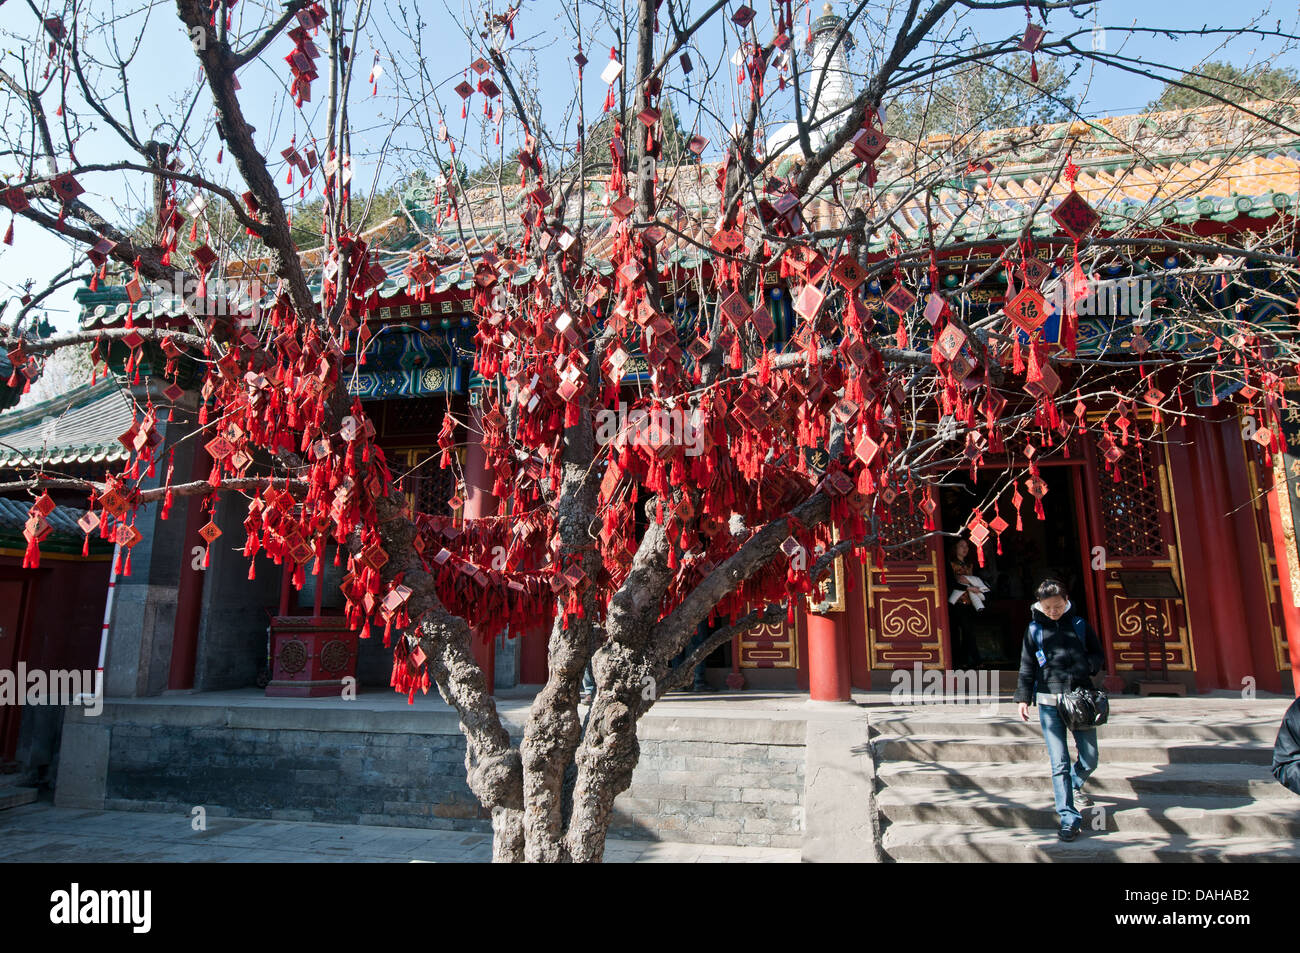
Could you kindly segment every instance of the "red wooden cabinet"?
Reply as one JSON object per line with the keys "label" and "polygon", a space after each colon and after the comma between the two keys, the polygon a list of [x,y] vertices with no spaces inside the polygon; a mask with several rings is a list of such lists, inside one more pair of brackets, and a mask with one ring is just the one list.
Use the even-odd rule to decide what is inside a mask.
{"label": "red wooden cabinet", "polygon": [[355,690],[358,641],[358,633],[348,628],[345,618],[338,616],[277,616],[272,619],[272,664],[271,679],[265,690],[267,696],[294,697],[317,697],[340,696],[349,685]]}

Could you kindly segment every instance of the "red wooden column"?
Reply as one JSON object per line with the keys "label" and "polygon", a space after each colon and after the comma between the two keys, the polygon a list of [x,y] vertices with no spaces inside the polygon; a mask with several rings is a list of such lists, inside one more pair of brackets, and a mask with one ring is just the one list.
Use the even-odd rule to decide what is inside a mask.
{"label": "red wooden column", "polygon": [[805,613],[808,648],[809,682],[810,700],[815,701],[844,702],[850,701],[850,669],[847,639],[843,620],[845,613],[822,615]]}
{"label": "red wooden column", "polygon": [[1293,589],[1288,560],[1287,546],[1280,509],[1281,505],[1290,505],[1289,500],[1284,500],[1288,492],[1287,483],[1273,485],[1266,495],[1273,551],[1278,563],[1278,573],[1282,599],[1282,608],[1288,651],[1290,657],[1293,693],[1300,698],[1300,609],[1296,605],[1296,593]]}
{"label": "red wooden column", "polygon": [[[465,496],[463,515],[466,520],[497,515],[499,500],[490,493],[494,480],[487,470],[485,453],[481,445],[482,425],[482,406],[475,400],[476,394],[471,394],[471,425],[466,435]],[[482,639],[475,632],[472,645],[475,658],[485,675],[489,694],[494,692],[495,639]]]}
{"label": "red wooden column", "polygon": [[1254,504],[1254,491],[1248,470],[1248,450],[1237,420],[1233,418],[1215,427],[1225,463],[1224,474],[1226,490],[1234,505],[1226,511],[1229,530],[1235,537],[1240,558],[1235,567],[1246,614],[1243,618],[1246,624],[1241,636],[1252,661],[1252,672],[1261,691],[1281,692],[1282,686],[1273,645],[1273,619],[1271,609],[1270,581],[1265,574],[1266,568],[1259,555],[1259,529]]}

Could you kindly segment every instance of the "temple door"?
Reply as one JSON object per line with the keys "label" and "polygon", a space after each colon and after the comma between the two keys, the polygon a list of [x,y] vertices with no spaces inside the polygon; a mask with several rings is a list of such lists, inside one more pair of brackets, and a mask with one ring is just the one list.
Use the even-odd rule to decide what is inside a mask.
{"label": "temple door", "polygon": [[[17,682],[17,675],[27,583],[21,579],[0,579],[0,671],[12,673],[15,692],[22,693],[26,692],[26,685]],[[15,697],[12,704],[0,704],[0,764],[12,761],[15,757],[18,737],[19,720],[23,709]]]}
{"label": "temple door", "polygon": [[891,504],[891,523],[882,527],[886,545],[886,563],[882,566],[871,564],[865,567],[868,583],[864,591],[868,662],[872,671],[909,668],[918,663],[927,668],[946,668],[950,657],[942,542],[939,536],[925,537],[924,514],[901,494]]}
{"label": "temple door", "polygon": [[[1086,481],[1089,570],[1093,574],[1100,612],[1098,629],[1109,649],[1108,655],[1116,671],[1160,671],[1159,653],[1163,653],[1165,671],[1189,671],[1193,668],[1190,629],[1183,599],[1129,595],[1125,588],[1126,574],[1130,592],[1154,580],[1153,593],[1167,572],[1182,595],[1186,593],[1178,543],[1169,474],[1163,444],[1131,441],[1123,447],[1116,432],[1113,446],[1105,434],[1090,433],[1085,442],[1088,465]],[[1118,479],[1105,466],[1108,452],[1118,470]],[[1137,422],[1144,432],[1151,426],[1147,416]],[[1148,666],[1146,640],[1150,639],[1151,662]]]}

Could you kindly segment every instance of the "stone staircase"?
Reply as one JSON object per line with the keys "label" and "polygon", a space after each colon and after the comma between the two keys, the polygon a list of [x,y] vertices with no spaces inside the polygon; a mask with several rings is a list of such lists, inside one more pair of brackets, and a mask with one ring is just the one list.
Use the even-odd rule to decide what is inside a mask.
{"label": "stone staircase", "polygon": [[1099,730],[1100,766],[1086,786],[1095,806],[1081,809],[1084,828],[1075,843],[1060,842],[1046,751],[1034,708],[1024,724],[1005,700],[991,716],[972,706],[925,706],[872,712],[872,748],[876,763],[876,800],[881,825],[883,858],[896,861],[1135,861],[1300,860],[1300,799],[1276,782],[1270,771],[1273,742],[1287,702],[1274,699],[1211,705],[1203,699],[1114,699],[1110,723]]}
{"label": "stone staircase", "polygon": [[0,774],[0,811],[33,803],[38,800],[39,793],[37,787],[21,787],[16,784],[18,776],[14,774]]}

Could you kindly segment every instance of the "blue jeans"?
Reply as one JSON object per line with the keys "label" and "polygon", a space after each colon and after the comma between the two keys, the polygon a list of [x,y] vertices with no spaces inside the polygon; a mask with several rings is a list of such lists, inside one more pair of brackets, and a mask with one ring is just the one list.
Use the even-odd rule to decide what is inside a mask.
{"label": "blue jeans", "polygon": [[1071,765],[1067,746],[1066,727],[1056,707],[1039,705],[1040,721],[1052,768],[1052,778],[1055,806],[1063,828],[1081,826],[1082,817],[1075,807],[1073,795],[1096,769],[1098,762],[1097,734],[1095,729],[1073,731],[1078,757],[1077,763]]}

